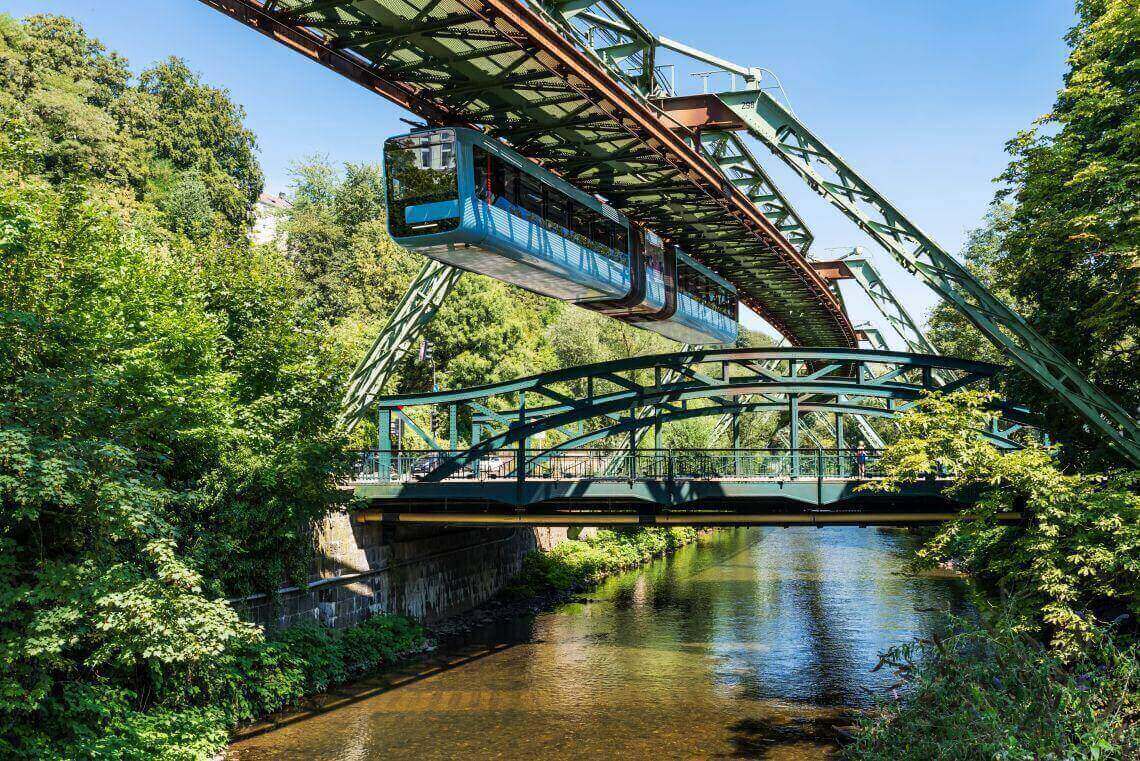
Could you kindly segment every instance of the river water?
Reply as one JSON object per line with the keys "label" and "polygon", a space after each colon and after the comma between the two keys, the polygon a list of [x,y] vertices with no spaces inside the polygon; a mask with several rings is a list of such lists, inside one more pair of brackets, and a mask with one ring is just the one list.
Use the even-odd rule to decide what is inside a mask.
{"label": "river water", "polygon": [[945,610],[963,611],[967,605],[965,582],[949,576],[917,576],[905,570],[912,538],[903,534],[853,528],[741,529],[717,533],[671,557],[611,579],[585,598],[534,617],[494,624],[414,666],[331,695],[325,709],[288,717],[281,728],[235,743],[229,755],[241,761],[265,759],[651,759],[724,758],[827,759],[833,750],[834,725],[849,724],[852,711],[871,705],[870,693],[890,689],[890,670],[872,671],[882,650],[942,627]]}

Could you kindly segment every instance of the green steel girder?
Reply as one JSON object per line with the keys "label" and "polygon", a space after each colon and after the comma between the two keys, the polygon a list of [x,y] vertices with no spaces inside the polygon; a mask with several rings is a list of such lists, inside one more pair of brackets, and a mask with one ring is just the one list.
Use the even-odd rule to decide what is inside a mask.
{"label": "green steel girder", "polygon": [[[933,241],[810,130],[791,110],[760,89],[764,69],[744,67],[672,40],[653,35],[656,46],[711,65],[743,80],[747,89],[724,92],[714,97],[741,120],[743,127],[795,171],[814,190],[828,200],[910,271],[961,312],[1021,369],[1066,402],[1106,438],[1133,464],[1140,464],[1140,428],[1133,414],[1090,383],[1081,371],[1056,350],[1019,315],[994,295],[961,264]],[[876,301],[894,325],[902,330],[908,345],[929,351],[933,348],[908,314],[885,301]],[[586,12],[584,20],[610,29],[615,33],[631,31],[622,18],[604,18]],[[674,94],[669,88],[646,88],[646,95]]]}
{"label": "green steel girder", "polygon": [[[840,279],[852,279],[858,284],[878,311],[899,336],[909,351],[917,353],[940,354],[937,348],[902,303],[894,294],[871,261],[862,255],[862,250],[857,247],[836,261],[819,263],[824,266],[837,268],[843,273],[828,283],[842,302],[839,286]],[[883,340],[880,333],[878,339]]]}
{"label": "green steel girder", "polygon": [[805,257],[813,240],[812,233],[790,203],[759,164],[743,140],[735,132],[716,130],[703,130],[698,132],[701,148],[721,169],[732,182],[743,190],[762,212]]}
{"label": "green steel girder", "polygon": [[[559,443],[557,447],[553,447],[527,455],[527,462],[539,461],[559,451],[580,449],[606,438],[646,429],[650,426],[661,425],[720,414],[726,409],[734,415],[757,412],[786,411],[789,403],[782,401],[775,402],[765,400],[743,402],[725,407],[692,407],[684,409],[667,411],[648,417],[638,417],[626,418]],[[800,414],[836,415],[858,417],[893,418],[898,414],[885,408],[845,403],[820,403],[806,402],[799,405]],[[1003,449],[1014,449],[1019,447],[1007,434],[1018,429],[1016,425],[1008,429],[978,431],[978,433]],[[802,430],[813,442],[816,448],[830,450],[812,432]],[[802,449],[799,445],[788,449]],[[462,466],[467,461],[457,460]]]}
{"label": "green steel girder", "polygon": [[866,322],[855,325],[855,328],[859,335],[861,340],[865,340],[869,344],[871,349],[875,350],[888,351],[890,348],[884,337],[882,330],[877,326],[870,322]]}
{"label": "green steel girder", "polygon": [[[815,348],[784,347],[753,349],[736,348],[702,349],[685,352],[640,356],[557,370],[542,374],[469,389],[400,396],[379,397],[375,400],[378,405],[392,407],[400,405],[433,404],[460,402],[492,396],[539,390],[545,386],[603,377],[610,378],[622,373],[661,367],[665,370],[681,367],[714,363],[736,365],[756,373],[761,372],[757,364],[772,361],[784,363],[795,361],[802,366],[817,362],[848,363],[856,366],[875,365],[890,365],[906,370],[918,371],[925,367],[948,369],[969,376],[972,380],[991,377],[1002,370],[999,366],[983,362],[943,356],[932,356],[893,351],[875,351],[829,347]],[[779,374],[770,374],[768,378],[780,378]],[[625,385],[637,386],[626,379]],[[871,381],[877,376],[868,375]]]}
{"label": "green steel girder", "polygon": [[368,414],[370,402],[378,394],[410,347],[418,340],[462,274],[461,270],[434,260],[427,260],[368,353],[363,357],[350,378],[342,403],[342,420],[350,431]]}
{"label": "green steel girder", "polygon": [[834,205],[905,267],[961,312],[1020,369],[1064,401],[1112,443],[1124,458],[1140,466],[1140,426],[1128,411],[1088,381],[1085,375],[1028,324],[1021,316],[994,295],[963,265],[938,245],[780,103],[759,89],[717,94],[717,99],[738,116],[749,131],[806,181],[808,185]]}
{"label": "green steel girder", "polygon": [[906,308],[894,295],[871,262],[856,250],[840,258],[850,270],[854,280],[859,285],[886,320],[902,339],[908,350],[919,353],[940,354],[938,350]]}

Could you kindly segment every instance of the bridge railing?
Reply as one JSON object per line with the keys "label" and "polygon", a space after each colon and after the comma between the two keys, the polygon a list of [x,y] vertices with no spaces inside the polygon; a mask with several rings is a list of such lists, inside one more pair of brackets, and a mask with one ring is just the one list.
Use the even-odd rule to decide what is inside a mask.
{"label": "bridge railing", "polygon": [[438,480],[479,482],[498,479],[543,481],[736,480],[852,479],[880,477],[878,452],[865,450],[862,464],[857,450],[845,449],[700,449],[638,450],[634,455],[623,449],[583,449],[527,455],[522,473],[517,470],[519,451],[514,449],[493,451],[441,479],[433,478],[433,471],[463,454],[466,450],[425,450],[389,452],[369,449],[355,453],[354,477],[357,483],[409,482]]}

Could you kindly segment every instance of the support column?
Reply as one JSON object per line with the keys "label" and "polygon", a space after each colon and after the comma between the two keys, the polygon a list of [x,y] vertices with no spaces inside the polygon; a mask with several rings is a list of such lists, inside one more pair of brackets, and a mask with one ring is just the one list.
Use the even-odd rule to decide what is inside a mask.
{"label": "support column", "polygon": [[799,415],[799,404],[798,395],[792,394],[789,398],[790,428],[791,461],[792,477],[797,478],[800,474],[800,460],[799,456],[800,440]]}
{"label": "support column", "polygon": [[836,447],[839,451],[845,449],[843,418],[841,413],[835,413],[835,437]]}
{"label": "support column", "polygon": [[454,453],[458,448],[457,417],[457,405],[453,403],[449,406],[449,449]]}
{"label": "support column", "polygon": [[428,260],[410,286],[385,327],[352,374],[342,402],[342,418],[350,431],[365,416],[372,400],[381,390],[408,349],[415,344],[438,311],[445,298],[462,274],[462,270],[434,260]]}
{"label": "support column", "polygon": [[[519,439],[516,456],[516,510],[523,511],[523,485],[525,478],[527,443],[527,437],[523,436]],[[525,391],[519,391],[518,426],[525,426],[526,420],[525,410],[526,406],[526,396]]]}
{"label": "support column", "polygon": [[377,410],[377,447],[378,451],[377,464],[377,475],[386,481],[390,476],[392,461],[391,416],[391,411],[385,408]]}
{"label": "support column", "polygon": [[731,423],[732,445],[734,456],[734,473],[738,478],[741,474],[740,432],[739,427],[739,411],[734,411],[731,415]]}
{"label": "support column", "polygon": [[[631,481],[635,479],[637,474],[636,461],[636,456],[638,441],[638,432],[636,428],[631,428],[628,434],[628,476]],[[631,402],[629,410],[629,420],[631,423],[637,420],[636,402]]]}

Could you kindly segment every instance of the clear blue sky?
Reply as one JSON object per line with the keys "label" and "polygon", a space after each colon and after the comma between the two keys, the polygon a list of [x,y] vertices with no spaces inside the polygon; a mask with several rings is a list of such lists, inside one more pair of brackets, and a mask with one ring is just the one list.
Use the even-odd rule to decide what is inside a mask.
{"label": "clear blue sky", "polygon": [[[1005,168],[1004,142],[1050,109],[1064,69],[1066,50],[1062,37],[1073,22],[1073,0],[881,0],[871,3],[848,0],[627,0],[627,6],[654,31],[745,65],[768,67],[779,74],[800,117],[930,234],[953,252],[959,249],[967,230],[978,223],[994,193],[993,179]],[[305,155],[323,154],[335,161],[375,161],[384,138],[406,128],[396,107],[193,0],[3,0],[0,9],[16,15],[47,12],[73,16],[110,48],[124,54],[136,69],[170,55],[181,56],[209,82],[225,88],[248,111],[248,124],[257,133],[269,191],[287,190],[290,164]],[[762,151],[757,153],[816,233],[815,251],[866,243],[852,226]],[[908,306],[921,315],[934,303],[934,296],[878,253],[875,260]],[[875,315],[858,293],[844,285],[855,321]]]}

